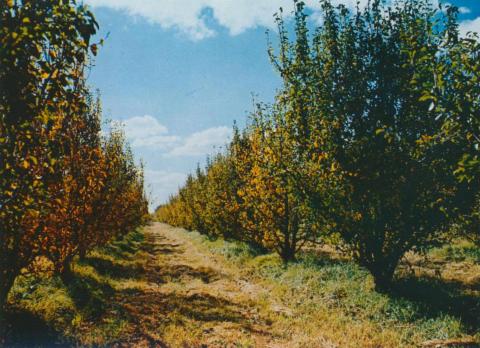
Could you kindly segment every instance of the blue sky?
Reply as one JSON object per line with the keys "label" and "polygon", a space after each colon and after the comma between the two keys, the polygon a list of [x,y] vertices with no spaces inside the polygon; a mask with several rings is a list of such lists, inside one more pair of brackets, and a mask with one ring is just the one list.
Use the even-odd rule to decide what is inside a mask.
{"label": "blue sky", "polygon": [[[89,76],[90,85],[101,92],[105,118],[122,122],[137,159],[142,158],[146,165],[146,179],[153,206],[166,201],[169,195],[175,192],[198,163],[204,163],[206,157],[228,141],[234,119],[243,127],[252,105],[252,93],[261,101],[272,102],[280,82],[268,59],[265,29],[274,27],[272,15],[282,6],[288,14],[293,7],[293,2],[288,0],[85,0],[93,9],[101,28],[99,36],[109,35],[97,58]],[[480,0],[451,0],[453,4],[461,7],[462,30],[480,31]],[[309,0],[307,4],[313,22],[317,17],[318,2]],[[344,0],[345,5],[353,6],[357,0]]]}

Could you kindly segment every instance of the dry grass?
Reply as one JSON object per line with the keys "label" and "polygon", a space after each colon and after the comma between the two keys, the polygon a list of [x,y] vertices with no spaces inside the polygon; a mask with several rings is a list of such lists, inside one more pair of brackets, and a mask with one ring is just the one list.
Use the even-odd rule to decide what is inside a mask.
{"label": "dry grass", "polygon": [[46,274],[38,276],[26,276],[18,278],[9,297],[11,317],[10,336],[6,346],[31,347],[49,347],[57,345],[61,346],[78,344],[85,345],[102,345],[114,342],[117,338],[128,333],[130,324],[123,314],[122,306],[111,299],[117,290],[132,286],[143,286],[141,269],[147,255],[138,248],[143,244],[143,235],[139,232],[133,232],[124,239],[113,243],[106,248],[94,251],[82,262],[77,261],[74,266],[75,278],[71,284],[64,285],[59,278]]}
{"label": "dry grass", "polygon": [[[269,333],[269,327],[256,309],[257,303],[253,297],[240,289],[235,278],[237,271],[225,269],[197,249],[188,239],[177,240],[175,230],[164,227],[163,234],[157,233],[156,228],[146,228],[145,234],[134,233],[106,248],[90,253],[84,261],[75,263],[75,280],[66,287],[58,278],[49,276],[19,278],[10,297],[12,326],[8,345],[48,347],[58,344],[89,346],[152,347],[199,347],[206,344],[210,347],[246,347],[267,346],[276,339]],[[34,326],[39,328],[26,337],[25,330]],[[19,317],[15,319],[13,313],[18,313]],[[25,326],[25,320],[33,324]]]}
{"label": "dry grass", "polygon": [[466,242],[459,242],[452,246],[433,250],[425,257],[409,254],[408,261],[400,266],[393,291],[386,296],[373,291],[373,281],[370,275],[352,262],[327,250],[310,251],[300,256],[298,262],[284,266],[275,254],[262,255],[239,242],[210,241],[197,233],[182,231],[202,248],[222,257],[242,271],[242,276],[269,290],[267,302],[278,301],[284,309],[270,314],[273,330],[281,334],[291,347],[323,346],[348,347],[417,347],[426,342],[448,342],[442,346],[457,347],[479,347],[480,335],[480,249]]}
{"label": "dry grass", "polygon": [[67,345],[137,347],[351,347],[414,347],[423,346],[474,347],[473,341],[480,339],[479,327],[480,309],[480,250],[464,242],[430,252],[427,259],[411,253],[399,270],[394,291],[388,295],[375,294],[371,277],[354,263],[327,250],[310,250],[299,257],[298,262],[285,266],[276,255],[263,253],[242,243],[209,240],[197,233],[156,224],[142,232],[134,232],[122,240],[89,254],[85,261],[76,263],[74,281],[66,287],[58,278],[50,276],[19,278],[10,297],[12,326],[9,345],[47,347]]}

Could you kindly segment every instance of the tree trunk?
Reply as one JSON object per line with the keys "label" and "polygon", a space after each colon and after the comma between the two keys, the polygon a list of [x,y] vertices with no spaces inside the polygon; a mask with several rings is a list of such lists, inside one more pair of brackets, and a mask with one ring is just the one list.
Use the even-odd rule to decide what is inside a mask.
{"label": "tree trunk", "polygon": [[80,248],[79,255],[79,259],[82,261],[84,261],[86,257],[87,251],[86,253],[86,249],[82,248],[81,250]]}
{"label": "tree trunk", "polygon": [[293,248],[289,245],[285,245],[284,248],[282,248],[280,255],[281,258],[284,263],[287,263],[295,260],[295,252]]}
{"label": "tree trunk", "polygon": [[2,347],[5,345],[6,333],[7,329],[6,310],[6,298],[7,297],[2,294],[0,294],[0,343],[0,347]]}
{"label": "tree trunk", "polygon": [[390,291],[392,283],[392,278],[387,275],[379,274],[375,274],[374,277],[375,287],[375,291],[379,293],[387,293]]}
{"label": "tree trunk", "polygon": [[15,277],[5,272],[0,271],[0,272],[6,276],[2,279],[0,279],[0,347],[3,347],[5,344],[6,335],[7,331],[7,326],[8,324],[6,316],[6,308],[8,295],[14,283]]}
{"label": "tree trunk", "polygon": [[[6,316],[5,303],[1,303],[3,304],[0,304],[0,347],[4,347],[6,338],[7,324]],[[0,300],[0,301],[4,302],[1,300]]]}
{"label": "tree trunk", "polygon": [[386,293],[391,290],[393,277],[398,261],[396,262],[386,262],[377,264],[373,267],[370,267],[370,271],[374,278],[375,286],[375,290],[380,293]]}
{"label": "tree trunk", "polygon": [[74,273],[72,267],[72,265],[73,257],[67,257],[64,262],[63,265],[62,269],[60,273],[60,277],[64,284],[68,285],[69,284],[73,281],[74,277]]}

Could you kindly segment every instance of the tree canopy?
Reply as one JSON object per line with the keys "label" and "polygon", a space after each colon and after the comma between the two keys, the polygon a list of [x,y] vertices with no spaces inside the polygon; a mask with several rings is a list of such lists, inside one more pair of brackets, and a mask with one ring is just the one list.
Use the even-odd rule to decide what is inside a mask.
{"label": "tree canopy", "polygon": [[[388,289],[398,262],[408,250],[422,250],[441,242],[457,221],[471,221],[479,213],[474,208],[480,182],[478,163],[479,149],[479,42],[476,35],[459,36],[456,7],[436,8],[427,0],[404,0],[388,5],[379,0],[371,1],[367,7],[351,11],[342,5],[334,6],[329,0],[322,0],[322,25],[312,29],[302,2],[295,1],[293,40],[280,10],[277,16],[279,48],[269,47],[271,61],[283,80],[283,86],[272,106],[259,104],[244,132],[237,131],[229,147],[188,181],[180,193],[158,211],[160,218],[170,223],[218,235],[226,235],[243,240],[247,239],[278,252],[284,261],[293,260],[297,251],[306,243],[332,243],[345,249],[373,275],[378,290]],[[210,204],[225,208],[229,219],[238,219],[224,225],[225,218],[221,209],[208,209]],[[230,226],[223,230],[212,226]]]}

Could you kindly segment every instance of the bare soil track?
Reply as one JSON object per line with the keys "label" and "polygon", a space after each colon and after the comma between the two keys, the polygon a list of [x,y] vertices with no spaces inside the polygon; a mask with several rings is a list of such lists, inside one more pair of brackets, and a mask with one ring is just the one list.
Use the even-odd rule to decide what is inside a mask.
{"label": "bare soil track", "polygon": [[[149,254],[144,271],[147,285],[141,288],[116,293],[114,302],[120,303],[127,312],[131,322],[137,323],[135,330],[126,341],[118,341],[115,346],[158,347],[238,347],[243,346],[266,347],[281,347],[288,346],[271,332],[269,319],[261,318],[257,300],[260,296],[268,296],[267,290],[240,278],[238,269],[226,267],[224,263],[217,262],[212,254],[207,254],[174,228],[164,224],[154,223],[145,228],[145,237],[144,250]],[[271,308],[279,307],[272,302]]]}

